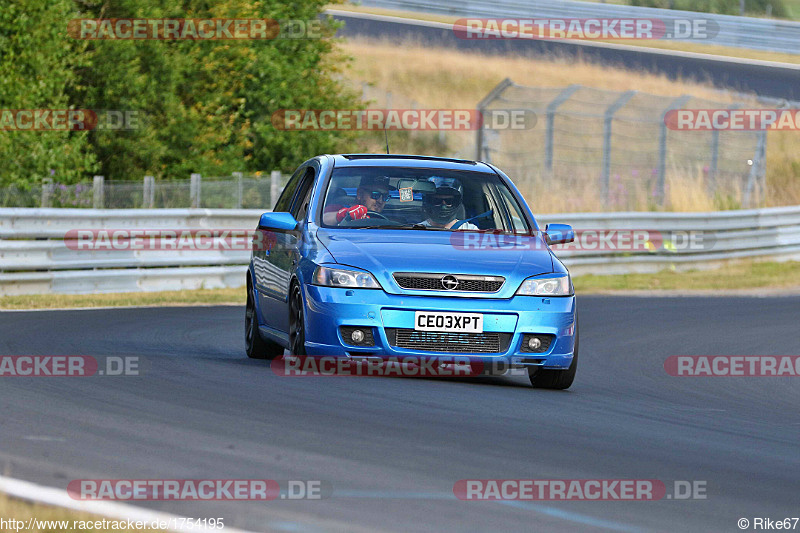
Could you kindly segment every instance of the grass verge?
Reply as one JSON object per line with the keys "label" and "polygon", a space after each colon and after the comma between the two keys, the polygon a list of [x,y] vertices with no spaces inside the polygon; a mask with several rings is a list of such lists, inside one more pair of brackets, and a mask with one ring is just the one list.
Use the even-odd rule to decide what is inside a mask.
{"label": "grass verge", "polygon": [[[732,291],[762,289],[777,291],[784,289],[800,290],[800,262],[780,262],[741,261],[726,265],[717,270],[678,272],[667,270],[655,274],[593,275],[576,276],[573,280],[577,294],[608,293],[631,291],[662,291],[666,294],[670,291],[690,292],[695,291]],[[244,288],[230,289],[211,289],[184,291],[71,295],[33,295],[0,297],[0,310],[109,307],[146,306],[179,306],[235,304],[244,306],[246,296]]]}
{"label": "grass verge", "polygon": [[[104,517],[57,507],[48,506],[16,499],[0,493],[0,517],[6,521],[13,520],[25,522],[24,528],[19,530],[28,533],[54,533],[75,532],[88,529],[95,530],[110,530],[110,528],[88,528],[88,522],[92,522],[91,526],[98,525],[94,522],[105,520]],[[9,527],[0,527],[0,532],[8,532],[19,533],[16,529]],[[113,530],[121,532],[131,532],[144,531],[140,529],[130,529],[125,528]],[[27,528],[29,519],[34,519],[39,522],[32,529]],[[80,528],[81,524],[75,522],[86,522],[86,528]],[[106,521],[123,522],[120,520],[105,518]],[[145,529],[147,531],[157,531],[159,530]],[[41,522],[51,522],[43,525]]]}
{"label": "grass verge", "polygon": [[247,291],[243,288],[207,289],[178,291],[90,294],[47,294],[0,296],[0,309],[8,310],[19,309],[45,309],[68,308],[145,306],[219,305],[224,304],[240,304],[244,307]]}
{"label": "grass verge", "polygon": [[580,294],[600,293],[620,291],[678,291],[682,292],[703,291],[731,291],[761,289],[773,290],[790,289],[800,289],[800,262],[792,261],[778,263],[774,262],[741,261],[735,263],[731,263],[717,270],[678,272],[667,270],[654,274],[629,274],[604,276],[592,275],[577,276],[573,280],[576,292]]}

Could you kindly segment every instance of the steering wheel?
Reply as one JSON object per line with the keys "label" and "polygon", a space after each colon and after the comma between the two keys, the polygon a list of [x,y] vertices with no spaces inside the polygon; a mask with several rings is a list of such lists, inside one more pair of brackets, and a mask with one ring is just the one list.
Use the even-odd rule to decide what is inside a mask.
{"label": "steering wheel", "polygon": [[367,215],[371,218],[375,217],[378,218],[385,220],[390,220],[386,216],[380,213],[373,211],[367,211]]}

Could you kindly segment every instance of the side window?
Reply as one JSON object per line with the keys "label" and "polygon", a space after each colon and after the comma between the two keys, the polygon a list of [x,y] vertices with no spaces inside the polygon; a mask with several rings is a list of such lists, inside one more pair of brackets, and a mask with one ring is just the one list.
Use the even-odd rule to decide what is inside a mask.
{"label": "side window", "polygon": [[274,212],[288,212],[290,207],[292,198],[293,198],[299,183],[305,171],[305,167],[304,167],[297,170],[288,181],[275,205],[273,209]]}
{"label": "side window", "polygon": [[525,221],[525,217],[519,205],[509,190],[504,186],[499,186],[498,188],[503,196],[510,215],[513,226],[512,231],[516,233],[527,233],[529,229],[528,225]]}
{"label": "side window", "polygon": [[302,180],[290,212],[298,221],[303,221],[306,216],[313,188],[315,173],[313,168],[307,168]]}

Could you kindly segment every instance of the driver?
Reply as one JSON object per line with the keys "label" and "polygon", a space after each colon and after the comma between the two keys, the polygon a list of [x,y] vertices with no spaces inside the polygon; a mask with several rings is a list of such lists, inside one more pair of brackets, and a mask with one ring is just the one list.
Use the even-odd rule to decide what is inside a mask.
{"label": "driver", "polygon": [[[423,199],[425,212],[428,218],[420,224],[436,228],[451,229],[454,224],[458,222],[457,215],[457,211],[462,202],[462,195],[460,190],[449,185],[439,186],[434,192],[426,194]],[[480,229],[475,225],[467,222],[460,225],[457,230],[476,230]]]}
{"label": "driver", "polygon": [[366,176],[361,179],[356,196],[356,204],[351,207],[344,207],[338,210],[336,214],[336,222],[340,223],[345,220],[357,220],[371,217],[367,213],[372,212],[380,214],[383,210],[388,199],[390,187],[389,182],[389,178],[385,176]]}

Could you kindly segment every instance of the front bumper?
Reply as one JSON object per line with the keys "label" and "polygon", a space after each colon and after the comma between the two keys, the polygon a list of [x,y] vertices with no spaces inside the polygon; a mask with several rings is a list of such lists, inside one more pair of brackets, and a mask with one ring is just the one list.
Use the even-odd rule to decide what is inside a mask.
{"label": "front bumper", "polygon": [[[401,348],[392,344],[392,329],[414,329],[414,311],[478,312],[484,314],[484,331],[502,333],[506,339],[510,339],[499,353],[457,353],[460,358],[478,358],[496,365],[527,366],[567,369],[573,359],[576,307],[575,297],[543,297],[518,296],[508,299],[473,299],[460,297],[395,295],[379,290],[332,288],[305,284],[304,295],[306,303],[306,347],[308,355],[341,356],[355,358],[371,356],[385,358],[450,356],[455,354]],[[345,341],[340,334],[340,326],[357,326],[371,329],[375,346],[359,347]],[[521,347],[524,334],[555,335],[546,351],[539,353],[523,352]]]}

